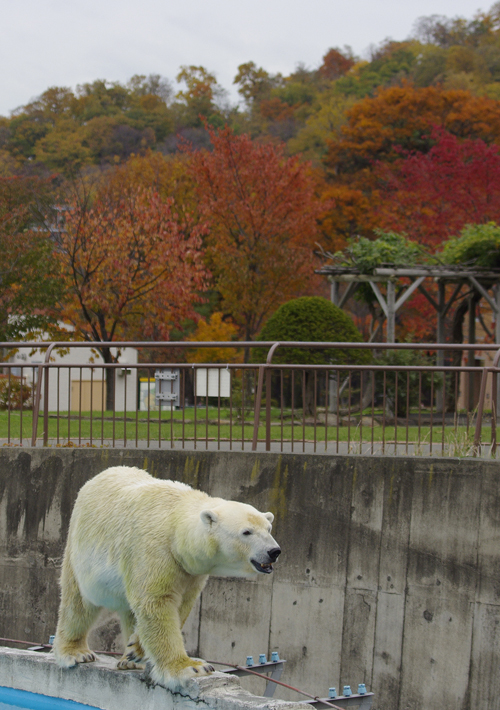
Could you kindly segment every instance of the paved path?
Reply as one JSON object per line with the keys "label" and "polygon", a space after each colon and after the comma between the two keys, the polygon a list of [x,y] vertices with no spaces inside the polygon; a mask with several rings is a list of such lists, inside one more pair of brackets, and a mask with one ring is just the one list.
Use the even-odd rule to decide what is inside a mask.
{"label": "paved path", "polygon": [[[326,451],[324,442],[317,442],[315,447],[314,442],[295,442],[293,448],[290,442],[272,442],[270,453],[282,453],[330,455],[334,454],[345,455],[354,454],[363,455],[457,457],[472,457],[472,447],[450,448],[445,445],[444,452],[441,443],[433,444],[432,451],[429,444],[395,443],[386,443],[384,447],[381,442],[363,442],[362,446],[359,442],[335,442],[329,442]],[[198,440],[195,445],[195,441],[174,441],[172,445],[170,440],[153,441],[139,440],[136,445],[135,439],[125,442],[119,439],[115,439],[114,445],[112,440],[96,441],[73,439],[70,445],[62,443],[57,444],[57,440],[49,440],[48,446],[52,448],[121,448],[132,449],[206,451],[244,451],[252,454],[252,445],[251,441],[245,441],[243,447],[241,442],[233,441],[231,446],[229,441]],[[31,448],[31,439],[20,442],[14,438],[9,442],[5,439],[0,439],[0,446]],[[489,445],[482,445],[478,458],[492,459]],[[265,442],[258,442],[257,452],[265,452]],[[36,446],[43,447],[42,441],[38,440]]]}

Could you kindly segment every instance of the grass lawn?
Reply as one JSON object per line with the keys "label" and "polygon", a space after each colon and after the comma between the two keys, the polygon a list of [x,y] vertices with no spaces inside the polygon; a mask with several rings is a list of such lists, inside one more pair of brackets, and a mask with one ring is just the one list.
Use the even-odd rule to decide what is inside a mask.
{"label": "grass lawn", "polygon": [[[149,417],[147,412],[103,412],[82,412],[80,421],[77,412],[60,414],[58,419],[55,413],[50,413],[48,438],[62,445],[71,440],[74,444],[92,442],[96,447],[113,439],[123,441],[166,441],[199,440],[251,440],[253,435],[253,415],[249,412],[246,416],[244,424],[233,415],[231,423],[231,411],[221,408],[219,425],[217,408],[210,407],[177,411],[150,412]],[[362,442],[380,445],[413,443],[419,445],[428,446],[431,441],[431,430],[429,426],[389,426],[358,424],[342,425],[319,423],[315,426],[311,423],[304,424],[298,420],[298,412],[292,427],[291,412],[287,411],[283,424],[280,418],[280,410],[272,410],[271,441],[295,441],[298,445],[303,440],[320,442],[348,442],[353,445],[352,452],[356,451],[355,444]],[[443,445],[453,455],[465,455],[473,442],[474,428],[446,426],[443,433],[441,420],[432,429],[432,442],[436,447],[436,453]],[[22,439],[29,441],[32,435],[32,411],[11,412],[1,411],[0,416],[0,439],[19,443],[22,419]],[[491,442],[491,426],[485,425],[482,432],[483,444]],[[258,440],[265,440],[265,429],[262,413]],[[43,417],[38,418],[38,438],[43,437]]]}

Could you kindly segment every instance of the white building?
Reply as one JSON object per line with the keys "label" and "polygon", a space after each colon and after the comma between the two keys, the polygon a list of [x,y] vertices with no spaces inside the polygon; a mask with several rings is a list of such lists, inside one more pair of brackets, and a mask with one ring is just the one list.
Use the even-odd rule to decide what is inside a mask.
{"label": "white building", "polygon": [[[55,412],[80,411],[102,411],[106,404],[106,370],[102,367],[103,359],[96,349],[91,347],[75,347],[69,342],[65,352],[52,351],[51,365],[48,369],[49,385],[49,411]],[[115,411],[123,411],[126,403],[126,411],[135,411],[137,407],[137,368],[127,366],[137,364],[138,360],[138,351],[133,347],[120,348],[118,361],[122,367],[115,369]],[[38,375],[38,367],[33,367],[45,361],[45,352],[24,347],[19,342],[19,349],[8,361],[16,366],[11,369],[12,376],[20,377],[25,384],[36,387]],[[44,407],[44,386],[41,388],[42,399],[40,406]],[[117,348],[111,348],[112,355],[116,356]]]}

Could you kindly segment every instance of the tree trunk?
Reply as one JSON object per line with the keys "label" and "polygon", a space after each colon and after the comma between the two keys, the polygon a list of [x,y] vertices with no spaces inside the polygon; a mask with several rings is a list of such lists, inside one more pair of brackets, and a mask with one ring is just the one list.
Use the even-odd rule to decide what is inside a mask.
{"label": "tree trunk", "polygon": [[[106,411],[112,411],[115,406],[115,392],[116,370],[113,368],[105,368],[106,394]],[[111,364],[117,361],[117,358],[113,356],[109,347],[103,347],[98,349],[105,364]]]}

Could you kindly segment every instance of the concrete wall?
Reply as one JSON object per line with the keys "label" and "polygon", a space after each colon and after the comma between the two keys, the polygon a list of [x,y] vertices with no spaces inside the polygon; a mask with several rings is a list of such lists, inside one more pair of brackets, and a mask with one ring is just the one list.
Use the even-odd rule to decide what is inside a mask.
{"label": "concrete wall", "polygon": [[[500,464],[475,460],[326,456],[92,449],[5,449],[0,450],[0,636],[45,642],[55,629],[58,600],[57,578],[71,509],[79,488],[89,478],[112,464],[140,465],[158,477],[179,479],[214,495],[243,501],[276,513],[275,535],[284,550],[272,576],[256,581],[211,579],[186,626],[187,648],[210,660],[244,662],[246,655],[277,650],[288,662],[283,680],[315,694],[326,695],[328,686],[364,683],[376,693],[374,707],[386,710],[406,709],[483,710],[500,707]],[[92,636],[95,650],[116,647],[117,621],[107,616]],[[276,697],[298,700],[297,695],[279,690]]]}

